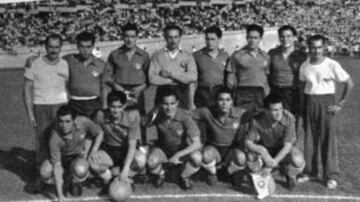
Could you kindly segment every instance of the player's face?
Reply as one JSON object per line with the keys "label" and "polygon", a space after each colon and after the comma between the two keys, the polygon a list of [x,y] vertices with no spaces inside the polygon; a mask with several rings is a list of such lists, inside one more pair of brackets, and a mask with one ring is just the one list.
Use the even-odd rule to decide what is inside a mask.
{"label": "player's face", "polygon": [[261,39],[260,33],[257,31],[252,31],[248,32],[248,33],[246,37],[248,45],[249,48],[251,49],[255,49],[259,47]]}
{"label": "player's face", "polygon": [[295,39],[296,38],[293,34],[291,30],[285,30],[281,32],[279,36],[279,40],[281,44],[282,47],[287,48],[288,48],[294,45]]}
{"label": "player's face", "polygon": [[220,40],[215,33],[207,33],[205,36],[206,47],[210,50],[218,49]]}
{"label": "player's face", "polygon": [[179,47],[180,42],[181,38],[179,30],[173,29],[172,30],[168,30],[165,35],[165,39],[167,46],[168,49],[173,50]]}
{"label": "player's face", "polygon": [[310,43],[309,50],[309,54],[312,59],[321,59],[324,55],[324,45],[322,41],[323,40],[315,40]]}
{"label": "player's face", "polygon": [[71,133],[72,130],[74,125],[74,120],[70,114],[68,115],[66,115],[58,117],[58,124],[60,129],[63,134],[67,134]]}
{"label": "player's face", "polygon": [[46,50],[47,54],[49,57],[49,58],[53,59],[57,59],[59,57],[61,50],[61,44],[60,40],[56,39],[53,39],[51,38],[46,45]]}
{"label": "player's face", "polygon": [[127,30],[123,35],[124,44],[127,48],[131,49],[131,48],[135,47],[137,39],[137,34],[135,30]]}
{"label": "player's face", "polygon": [[276,104],[271,104],[270,103],[269,108],[268,110],[270,115],[272,119],[276,121],[280,121],[282,119],[283,115],[283,107],[282,103],[274,103]]}
{"label": "player's face", "polygon": [[79,54],[85,59],[87,59],[91,57],[92,56],[92,52],[94,48],[94,43],[93,45],[92,41],[80,41],[77,43],[78,51],[79,49]]}
{"label": "player's face", "polygon": [[222,93],[218,95],[217,102],[218,107],[220,111],[225,113],[229,112],[233,104],[233,100],[230,94],[228,93]]}
{"label": "player's face", "polygon": [[113,102],[109,105],[110,115],[115,119],[120,118],[122,112],[125,106],[124,104],[123,104],[119,101],[115,101]]}
{"label": "player's face", "polygon": [[164,97],[162,102],[161,104],[161,108],[164,114],[168,117],[173,117],[175,116],[178,105],[178,101],[175,96],[166,96],[168,97]]}

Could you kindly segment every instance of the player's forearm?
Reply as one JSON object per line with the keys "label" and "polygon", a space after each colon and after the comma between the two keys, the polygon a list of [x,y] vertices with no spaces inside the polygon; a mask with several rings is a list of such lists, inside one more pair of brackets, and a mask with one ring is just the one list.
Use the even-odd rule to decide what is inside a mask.
{"label": "player's forearm", "polygon": [[172,77],[174,79],[181,83],[186,84],[188,84],[192,82],[196,82],[197,80],[197,72],[193,71],[188,71],[190,72],[179,73],[173,74]]}
{"label": "player's forearm", "polygon": [[290,153],[293,146],[291,143],[285,143],[284,147],[283,147],[275,157],[274,160],[278,163],[279,163]]}
{"label": "player's forearm", "polygon": [[63,190],[62,192],[63,182],[63,170],[62,166],[60,162],[57,162],[53,164],[54,168],[53,173],[54,171],[54,175],[55,181],[56,189],[58,197],[61,196],[63,196]]}
{"label": "player's forearm", "polygon": [[149,75],[149,80],[151,84],[156,85],[166,85],[174,83],[172,79],[168,78],[160,77],[162,76],[158,75],[152,74],[154,75]]}
{"label": "player's forearm", "polygon": [[228,88],[233,89],[235,86],[235,74],[228,72],[226,77],[225,84]]}
{"label": "player's forearm", "polygon": [[92,147],[92,153],[96,152],[98,151],[103,140],[104,134],[102,131],[96,136],[94,144]]}
{"label": "player's forearm", "polygon": [[25,84],[23,92],[24,103],[26,111],[29,117],[30,116],[34,116],[33,102],[32,89],[32,85],[28,84]]}
{"label": "player's forearm", "polygon": [[100,97],[102,105],[102,109],[106,109],[107,107],[107,101],[108,87],[104,81],[103,79],[105,78],[102,78],[100,85]]}
{"label": "player's forearm", "polygon": [[269,155],[269,154],[266,148],[260,145],[256,144],[253,142],[249,140],[246,140],[245,142],[245,146],[246,146],[248,150],[261,156],[264,157],[268,155]]}
{"label": "player's forearm", "polygon": [[354,85],[354,84],[351,78],[349,78],[345,83],[345,85],[342,95],[340,99],[339,104],[342,107],[344,105],[348,98],[350,94],[350,91],[353,89]]}
{"label": "player's forearm", "polygon": [[130,170],[130,166],[134,158],[136,150],[136,145],[137,141],[135,140],[130,140],[129,143],[129,145],[127,153],[124,164],[123,169],[124,170],[130,171],[128,170]]}
{"label": "player's forearm", "polygon": [[182,157],[190,154],[201,149],[202,145],[200,141],[193,141],[192,143],[182,150],[179,151],[175,154],[178,155],[180,159]]}

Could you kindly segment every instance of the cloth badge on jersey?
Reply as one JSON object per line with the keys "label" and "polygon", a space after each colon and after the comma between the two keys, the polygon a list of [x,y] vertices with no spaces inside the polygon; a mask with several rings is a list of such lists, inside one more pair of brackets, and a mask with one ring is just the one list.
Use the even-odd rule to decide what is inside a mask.
{"label": "cloth badge on jersey", "polygon": [[233,125],[233,129],[235,129],[235,130],[239,128],[240,124],[239,122],[234,122]]}
{"label": "cloth badge on jersey", "polygon": [[134,63],[134,67],[138,70],[142,69],[141,68],[141,64],[140,63],[136,63],[135,65]]}
{"label": "cloth badge on jersey", "polygon": [[184,70],[185,72],[188,71],[188,64],[187,63],[183,61],[183,62],[180,63],[180,65]]}
{"label": "cloth badge on jersey", "polygon": [[176,132],[178,136],[182,136],[182,135],[184,131],[183,129],[177,129]]}
{"label": "cloth badge on jersey", "polygon": [[82,133],[78,136],[82,139],[85,139],[86,133]]}
{"label": "cloth badge on jersey", "polygon": [[97,77],[101,74],[99,72],[95,71],[92,72],[93,77]]}
{"label": "cloth badge on jersey", "polygon": [[264,66],[267,66],[268,65],[268,61],[265,60],[263,63]]}

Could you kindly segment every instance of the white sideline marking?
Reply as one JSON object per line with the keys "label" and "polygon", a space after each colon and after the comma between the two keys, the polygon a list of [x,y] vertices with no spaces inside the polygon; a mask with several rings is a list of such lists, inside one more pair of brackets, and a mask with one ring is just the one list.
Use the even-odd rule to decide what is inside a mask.
{"label": "white sideline marking", "polygon": [[[173,198],[173,199],[196,198],[254,198],[254,196],[245,194],[230,194],[214,193],[212,194],[174,194],[152,195],[135,195],[131,196],[131,199],[137,199],[141,200],[150,199],[169,199]],[[309,199],[332,200],[343,200],[360,201],[360,197],[352,196],[330,195],[298,195],[284,194],[278,195],[276,194],[269,197],[269,198],[290,199]],[[67,198],[66,202],[67,201],[89,201],[106,200],[110,199],[107,197],[91,196],[89,197],[71,198]],[[46,199],[34,199],[30,200],[11,200],[5,202],[51,202],[54,200]]]}

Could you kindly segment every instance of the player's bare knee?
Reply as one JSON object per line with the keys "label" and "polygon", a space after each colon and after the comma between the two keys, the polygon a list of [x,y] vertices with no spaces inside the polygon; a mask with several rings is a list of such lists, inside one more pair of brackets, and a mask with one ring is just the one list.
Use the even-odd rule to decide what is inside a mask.
{"label": "player's bare knee", "polygon": [[291,160],[293,165],[298,168],[303,166],[305,163],[305,161],[303,155],[301,153],[297,153],[299,154],[293,155],[292,156]]}
{"label": "player's bare knee", "polygon": [[134,162],[133,160],[134,166],[135,166],[137,170],[142,170],[146,167],[147,159],[145,154],[137,153],[136,153],[134,157]]}
{"label": "player's bare knee", "polygon": [[83,178],[86,177],[89,171],[89,163],[84,159],[76,159],[72,164],[72,171],[73,175],[74,175],[79,178]]}
{"label": "player's bare knee", "polygon": [[237,166],[241,166],[245,165],[246,161],[246,157],[244,153],[243,152],[239,150],[235,150],[234,153],[234,158],[235,156],[234,160],[235,164],[239,165]]}
{"label": "player's bare knee", "polygon": [[208,164],[216,160],[216,154],[214,150],[212,149],[205,149],[203,152],[202,158],[202,162],[206,164]]}
{"label": "player's bare knee", "polygon": [[45,160],[41,165],[40,170],[40,174],[41,178],[45,180],[50,179],[53,175],[53,167],[50,161],[49,160]]}
{"label": "player's bare knee", "polygon": [[150,157],[148,159],[147,164],[148,168],[152,170],[153,169],[155,169],[161,164],[160,159],[160,158],[155,155],[150,155]]}
{"label": "player's bare knee", "polygon": [[202,155],[200,151],[195,151],[197,152],[193,152],[190,156],[191,161],[192,165],[196,167],[200,167],[202,163]]}

